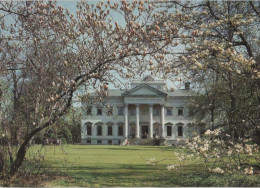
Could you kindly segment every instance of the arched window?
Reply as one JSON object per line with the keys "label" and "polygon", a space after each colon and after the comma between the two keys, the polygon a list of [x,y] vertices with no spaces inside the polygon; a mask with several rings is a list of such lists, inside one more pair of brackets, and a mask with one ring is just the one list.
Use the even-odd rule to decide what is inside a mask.
{"label": "arched window", "polygon": [[118,136],[123,136],[123,126],[119,125],[121,126],[118,126]]}
{"label": "arched window", "polygon": [[91,124],[87,124],[87,131],[86,131],[88,136],[91,136],[92,134],[92,125]]}
{"label": "arched window", "polygon": [[92,124],[94,123],[88,122],[85,123],[86,129],[86,133],[84,133],[88,136],[91,136],[92,134]]}
{"label": "arched window", "polygon": [[182,137],[183,135],[183,125],[185,124],[179,123],[177,125],[178,133],[177,131],[177,136]]}
{"label": "arched window", "polygon": [[172,128],[173,124],[169,122],[165,124],[166,126],[167,136],[172,136]]}
{"label": "arched window", "polygon": [[102,127],[103,126],[99,125],[97,127],[97,134],[98,136],[102,136]]}

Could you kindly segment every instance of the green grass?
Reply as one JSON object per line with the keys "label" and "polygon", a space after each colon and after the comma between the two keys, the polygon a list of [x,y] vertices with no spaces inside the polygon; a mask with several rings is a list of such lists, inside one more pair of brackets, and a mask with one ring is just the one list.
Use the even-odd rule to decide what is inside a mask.
{"label": "green grass", "polygon": [[[236,174],[234,175],[220,175],[209,173],[202,163],[194,162],[193,164],[185,165],[176,170],[167,171],[166,166],[170,164],[175,164],[179,163],[173,152],[179,149],[164,147],[140,146],[97,146],[75,145],[65,145],[62,150],[60,146],[45,146],[41,152],[44,153],[46,165],[54,168],[55,172],[59,172],[57,178],[44,182],[44,186],[74,186],[89,187],[130,186],[141,187],[164,186],[162,187],[175,186],[260,186],[260,176],[258,175],[245,176]],[[147,159],[151,158],[155,158],[157,160],[167,159],[153,166],[147,164]],[[40,146],[35,146],[30,149],[29,154],[34,153],[40,149]]]}

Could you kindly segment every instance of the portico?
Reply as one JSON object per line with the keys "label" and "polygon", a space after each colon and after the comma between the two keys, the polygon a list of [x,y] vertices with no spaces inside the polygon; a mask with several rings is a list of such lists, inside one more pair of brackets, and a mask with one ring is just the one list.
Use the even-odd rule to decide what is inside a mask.
{"label": "portico", "polygon": [[[155,105],[160,106],[160,118],[157,117],[157,121],[159,120],[161,127],[161,132],[160,130],[161,135],[158,135],[162,138],[164,138],[164,121],[165,117],[164,110],[165,99],[167,95],[167,94],[146,84],[139,84],[141,85],[123,93],[122,95],[124,98],[125,117],[124,128],[125,132],[124,133],[124,137],[127,138],[129,137],[129,106],[132,106],[130,113],[133,111],[133,105],[135,109],[135,114],[130,114],[130,116],[136,115],[135,116],[135,138],[140,138],[143,136],[144,128],[140,127],[140,120],[142,122],[148,122],[148,126],[148,132],[146,133],[148,138],[153,138],[154,136],[154,107]],[[142,114],[141,118],[140,119],[140,114]],[[133,116],[131,120],[134,120]],[[147,125],[141,125],[142,126],[147,126]],[[140,135],[140,131],[141,133],[143,135]]]}

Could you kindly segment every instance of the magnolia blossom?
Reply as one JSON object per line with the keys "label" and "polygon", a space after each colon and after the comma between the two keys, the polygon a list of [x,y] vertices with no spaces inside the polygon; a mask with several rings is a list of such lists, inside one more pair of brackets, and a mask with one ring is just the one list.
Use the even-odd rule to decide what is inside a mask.
{"label": "magnolia blossom", "polygon": [[176,165],[169,165],[166,167],[168,170],[172,170],[176,168]]}
{"label": "magnolia blossom", "polygon": [[253,167],[249,167],[251,168],[245,168],[244,170],[244,174],[248,175],[252,175],[253,173]]}
{"label": "magnolia blossom", "polygon": [[224,170],[218,167],[214,169],[211,169],[212,172],[219,174],[224,174]]}
{"label": "magnolia blossom", "polygon": [[148,160],[147,159],[147,164],[150,165],[155,165],[156,160],[154,159],[156,158],[152,158]]}

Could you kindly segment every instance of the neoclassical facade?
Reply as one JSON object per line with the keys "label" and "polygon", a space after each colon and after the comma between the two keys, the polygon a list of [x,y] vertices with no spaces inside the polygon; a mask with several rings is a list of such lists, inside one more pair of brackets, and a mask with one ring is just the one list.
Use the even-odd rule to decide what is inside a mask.
{"label": "neoclassical facade", "polygon": [[105,113],[102,107],[92,106],[82,103],[83,115],[82,114],[81,137],[82,144],[112,144],[114,145],[125,144],[129,141],[134,140],[135,145],[145,139],[155,139],[163,141],[162,143],[169,145],[176,144],[178,140],[182,140],[190,136],[194,131],[198,133],[199,129],[191,125],[192,119],[192,114],[187,105],[188,100],[193,96],[193,92],[189,88],[189,83],[185,84],[185,89],[176,90],[173,92],[167,92],[162,89],[165,83],[164,80],[154,80],[150,75],[141,80],[134,80],[131,84],[131,89],[126,91],[115,89],[109,90],[109,103],[113,110],[108,113]]}

